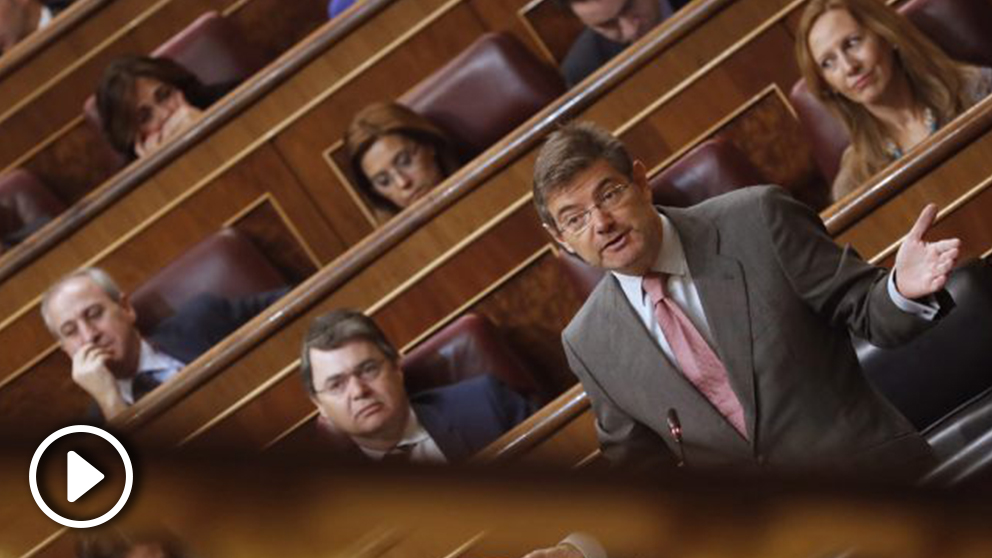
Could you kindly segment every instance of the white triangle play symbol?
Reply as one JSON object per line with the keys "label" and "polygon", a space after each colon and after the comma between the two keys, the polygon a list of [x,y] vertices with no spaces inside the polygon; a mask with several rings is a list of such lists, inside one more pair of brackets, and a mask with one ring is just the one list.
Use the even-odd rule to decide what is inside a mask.
{"label": "white triangle play symbol", "polygon": [[67,498],[70,503],[75,501],[104,479],[105,475],[90,464],[77,453],[69,450],[68,455]]}

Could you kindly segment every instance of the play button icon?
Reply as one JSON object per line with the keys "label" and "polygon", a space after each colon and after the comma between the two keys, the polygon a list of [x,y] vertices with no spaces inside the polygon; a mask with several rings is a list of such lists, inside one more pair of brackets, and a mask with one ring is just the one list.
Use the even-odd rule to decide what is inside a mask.
{"label": "play button icon", "polygon": [[[75,425],[58,430],[46,438],[35,451],[30,465],[29,476],[30,490],[37,505],[52,520],[66,527],[81,529],[98,526],[110,520],[120,512],[129,497],[133,484],[133,472],[130,459],[122,444],[108,432],[92,426],[84,425]],[[98,517],[84,520],[70,519],[54,511],[42,496],[39,489],[38,476],[39,465],[44,454],[54,442],[72,434],[86,434],[99,437],[112,446],[122,461],[124,472],[124,480],[123,491],[112,508]],[[76,503],[95,487],[107,478],[105,474],[73,449],[65,452],[66,474],[66,500],[70,503]],[[78,445],[77,439],[70,439],[65,443]],[[113,489],[113,482],[109,487]]]}
{"label": "play button icon", "polygon": [[71,503],[77,500],[105,478],[105,475],[80,456],[76,451],[69,451],[67,455],[67,500]]}

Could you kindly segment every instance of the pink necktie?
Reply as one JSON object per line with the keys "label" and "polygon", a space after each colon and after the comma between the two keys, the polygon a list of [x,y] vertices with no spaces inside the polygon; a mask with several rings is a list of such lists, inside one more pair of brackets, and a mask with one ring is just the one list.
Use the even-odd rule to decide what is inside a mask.
{"label": "pink necktie", "polygon": [[649,273],[643,278],[642,287],[652,301],[655,316],[683,374],[696,388],[730,423],[747,440],[747,435],[742,405],[730,386],[727,372],[723,364],[693,324],[678,305],[665,294],[665,275],[657,273]]}

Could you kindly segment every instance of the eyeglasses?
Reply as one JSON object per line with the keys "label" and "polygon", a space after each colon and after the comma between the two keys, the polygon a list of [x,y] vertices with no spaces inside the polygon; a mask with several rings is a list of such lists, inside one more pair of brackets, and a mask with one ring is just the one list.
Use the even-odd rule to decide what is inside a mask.
{"label": "eyeglasses", "polygon": [[[177,89],[170,84],[164,83],[160,83],[155,88],[153,92],[151,100],[155,107],[164,104],[173,94]],[[153,106],[146,104],[138,107],[135,118],[138,125],[143,125],[151,121],[153,110]]]}
{"label": "eyeglasses", "polygon": [[392,161],[392,164],[374,175],[371,180],[372,184],[377,188],[385,190],[396,186],[395,175],[401,175],[405,178],[408,178],[416,163],[416,160],[421,148],[420,144],[412,140],[402,149],[395,154]]}
{"label": "eyeglasses", "polygon": [[322,388],[316,391],[319,394],[326,394],[337,397],[344,395],[350,382],[350,378],[353,377],[360,382],[365,383],[371,382],[378,378],[384,368],[385,360],[381,359],[365,361],[350,372],[339,374],[327,380]]}
{"label": "eyeglasses", "polygon": [[617,208],[624,200],[630,185],[629,183],[613,183],[602,190],[594,200],[592,205],[582,210],[570,211],[560,218],[558,226],[564,232],[573,236],[581,234],[591,223],[592,211],[595,207],[601,211],[607,211]]}

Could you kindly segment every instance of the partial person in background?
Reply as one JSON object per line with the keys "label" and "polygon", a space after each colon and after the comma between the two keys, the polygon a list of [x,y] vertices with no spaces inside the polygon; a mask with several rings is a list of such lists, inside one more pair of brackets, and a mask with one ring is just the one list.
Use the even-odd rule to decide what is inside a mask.
{"label": "partial person in background", "polygon": [[357,114],[348,127],[345,143],[353,175],[359,186],[384,216],[397,213],[425,195],[459,167],[460,163],[450,138],[430,121],[405,106],[393,102],[372,104]]}
{"label": "partial person in background", "polygon": [[492,376],[484,375],[409,396],[406,391],[398,352],[371,318],[355,310],[336,310],[317,318],[312,324],[303,343],[300,370],[304,387],[326,424],[350,438],[367,458],[378,461],[440,463],[464,461],[530,415],[534,410],[533,404]]}
{"label": "partial person in background", "polygon": [[32,33],[46,26],[58,13],[73,2],[69,0],[51,1],[29,0],[0,0],[0,54],[8,52],[12,47]]}
{"label": "partial person in background", "polygon": [[96,94],[97,107],[105,136],[114,148],[130,160],[147,155],[200,118],[202,112],[239,84],[225,83],[207,86],[183,66],[169,59],[140,56],[128,56],[112,62],[104,72]]}
{"label": "partial person in background", "polygon": [[233,300],[205,293],[194,298],[156,326],[146,339],[136,327],[137,314],[128,297],[105,271],[97,268],[83,268],[62,278],[46,291],[41,302],[42,317],[63,351],[72,361],[72,380],[93,398],[105,420],[110,420],[158,386],[174,377],[179,371],[284,294],[287,288]]}
{"label": "partial person in background", "polygon": [[558,0],[563,9],[570,10],[583,24],[585,28],[571,46],[561,65],[561,70],[568,87],[574,86],[670,16],[686,4],[689,0]]}
{"label": "partial person in background", "polygon": [[796,46],[798,62],[810,91],[840,118],[850,135],[851,143],[844,153],[832,190],[834,200],[842,198],[889,164],[992,91],[992,69],[975,67],[955,62],[906,19],[884,3],[876,0],[811,0],[806,6],[800,22]]}

